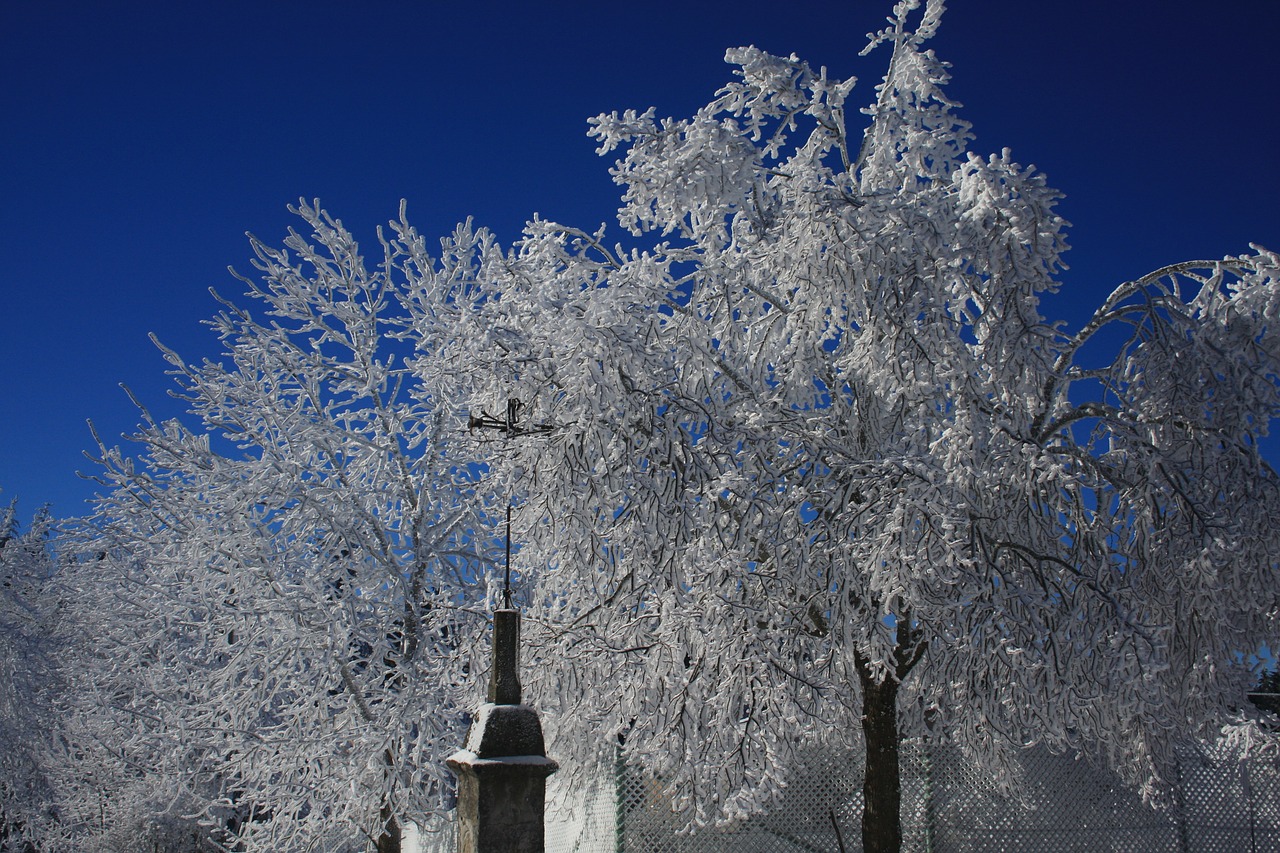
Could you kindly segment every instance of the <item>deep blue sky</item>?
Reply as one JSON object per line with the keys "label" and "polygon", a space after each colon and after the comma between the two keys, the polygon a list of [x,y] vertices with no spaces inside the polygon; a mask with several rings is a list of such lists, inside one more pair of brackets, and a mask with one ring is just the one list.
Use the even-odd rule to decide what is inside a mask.
{"label": "deep blue sky", "polygon": [[[239,295],[227,265],[249,272],[246,230],[275,243],[293,223],[285,205],[316,196],[368,243],[405,197],[411,220],[426,234],[444,234],[469,214],[510,242],[533,213],[588,227],[613,219],[617,192],[585,133],[587,116],[653,104],[661,115],[687,116],[729,78],[724,49],[749,43],[862,79],[852,99],[869,102],[887,56],[857,57],[866,33],[883,19],[891,0],[835,2],[451,3],[417,2],[70,2],[0,3],[0,295],[0,502],[17,495],[24,516],[48,501],[59,516],[78,514],[95,487],[74,475],[90,470],[88,418],[113,442],[139,420],[119,384],[128,384],[160,416],[178,415],[162,359],[146,337],[152,331],[191,361],[218,354],[218,343],[200,322],[217,311],[208,287]],[[1117,283],[1169,262],[1243,252],[1250,241],[1280,249],[1280,47],[1280,3],[1270,0],[1217,3],[952,0],[934,49],[954,66],[951,92],[974,125],[980,153],[1010,147],[1021,162],[1037,164],[1067,196],[1060,209],[1074,224],[1063,295],[1046,310],[1076,321]]]}

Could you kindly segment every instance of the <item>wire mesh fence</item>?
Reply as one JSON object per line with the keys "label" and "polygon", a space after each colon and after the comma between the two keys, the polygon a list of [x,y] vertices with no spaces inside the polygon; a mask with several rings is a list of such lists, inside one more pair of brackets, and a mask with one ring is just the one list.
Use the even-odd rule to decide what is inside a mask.
{"label": "wire mesh fence", "polygon": [[[1086,761],[1036,748],[1022,753],[1018,797],[1006,796],[954,748],[909,744],[902,753],[902,812],[905,850],[914,853],[1094,853],[1098,851],[1202,853],[1272,853],[1280,850],[1280,768],[1272,758],[1242,759],[1224,750],[1185,756],[1179,768],[1180,784],[1164,810],[1152,808],[1113,774]],[[836,853],[842,840],[846,853],[860,851],[861,753],[854,750],[838,753],[813,751],[800,760],[782,796],[767,812],[733,824],[687,831],[660,784],[636,760],[603,769],[587,783],[571,787],[552,777],[548,789],[546,853]],[[448,830],[423,836],[422,853],[453,853],[455,841]]]}

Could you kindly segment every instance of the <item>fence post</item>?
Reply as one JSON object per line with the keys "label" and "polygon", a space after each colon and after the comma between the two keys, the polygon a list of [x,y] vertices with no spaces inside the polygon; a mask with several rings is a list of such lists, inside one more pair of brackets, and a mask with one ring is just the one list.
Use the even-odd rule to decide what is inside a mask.
{"label": "fence post", "polygon": [[1250,772],[1250,763],[1248,757],[1242,757],[1239,762],[1241,773],[1242,791],[1248,814],[1248,821],[1250,845],[1249,847],[1250,853],[1257,853],[1257,826],[1254,793]]}
{"label": "fence post", "polygon": [[1188,824],[1189,816],[1187,807],[1185,786],[1186,784],[1182,766],[1182,757],[1181,753],[1175,753],[1175,763],[1178,777],[1176,793],[1177,793],[1176,802],[1178,813],[1177,829],[1180,853],[1189,853],[1189,831]]}
{"label": "fence post", "polygon": [[935,845],[934,785],[933,770],[928,737],[923,737],[920,742],[920,746],[924,777],[924,839],[925,853],[934,853]]}
{"label": "fence post", "polygon": [[557,763],[546,757],[543,734],[536,710],[521,703],[521,689],[517,669],[519,645],[519,612],[511,608],[494,611],[493,661],[487,701],[476,711],[464,748],[453,754],[446,762],[458,779],[457,824],[457,853],[545,853],[545,779],[559,768]]}
{"label": "fence post", "polygon": [[626,774],[626,760],[624,756],[622,743],[618,742],[615,746],[614,762],[613,769],[615,818],[614,823],[614,853],[623,853],[626,849],[625,837],[627,809]]}

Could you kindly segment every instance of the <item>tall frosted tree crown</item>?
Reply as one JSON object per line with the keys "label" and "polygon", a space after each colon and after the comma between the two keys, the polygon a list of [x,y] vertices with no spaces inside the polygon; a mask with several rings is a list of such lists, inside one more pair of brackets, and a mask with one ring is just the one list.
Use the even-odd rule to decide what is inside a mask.
{"label": "tall frosted tree crown", "polygon": [[[248,850],[347,845],[356,836],[390,851],[399,821],[446,805],[439,755],[453,749],[487,661],[472,642],[498,589],[490,549],[498,508],[514,501],[526,646],[523,694],[540,707],[566,776],[623,755],[642,760],[692,822],[734,818],[760,808],[787,784],[805,746],[866,745],[864,849],[898,849],[898,745],[906,736],[948,741],[1013,786],[1010,757],[1032,742],[1099,755],[1154,794],[1176,770],[1174,748],[1231,732],[1238,742],[1275,739],[1238,715],[1253,679],[1242,657],[1279,634],[1280,482],[1258,447],[1280,409],[1280,259],[1269,251],[1171,265],[1118,286],[1079,330],[1042,317],[1040,296],[1054,289],[1066,246],[1057,192],[1007,150],[982,156],[946,90],[947,68],[928,47],[944,4],[902,0],[867,47],[888,68],[869,96],[800,60],[745,47],[727,51],[735,77],[689,119],[659,119],[653,109],[596,116],[589,126],[621,189],[622,238],[537,219],[509,249],[467,222],[434,248],[401,216],[380,237],[373,264],[343,225],[312,204],[296,209],[306,226],[277,249],[257,240],[247,307],[228,300],[214,323],[225,358],[196,365],[162,348],[197,426],[142,417],[136,457],[102,446],[104,497],[70,581],[96,594],[72,600],[88,641],[74,649],[75,696],[112,698],[67,706],[66,837],[129,828],[100,809],[102,787],[131,780],[129,803],[174,802]],[[465,431],[469,413],[500,410],[510,400],[533,431],[501,441]]]}
{"label": "tall frosted tree crown", "polygon": [[[1029,741],[1099,752],[1154,792],[1173,767],[1173,744],[1215,731],[1250,678],[1231,661],[1275,633],[1276,478],[1255,443],[1277,411],[1274,254],[1182,263],[1120,285],[1084,327],[1073,333],[1041,317],[1039,295],[1057,288],[1066,224],[1053,208],[1060,195],[1007,150],[981,157],[945,91],[946,67],[927,47],[943,5],[904,2],[870,43],[889,64],[856,134],[852,81],[749,47],[727,52],[737,77],[690,119],[658,119],[653,109],[596,116],[590,128],[623,191],[619,222],[650,248],[611,247],[599,233],[538,221],[492,275],[487,327],[501,331],[508,349],[474,353],[475,363],[559,431],[494,468],[545,513],[520,556],[542,573],[543,695],[567,696],[559,719],[585,719],[625,737],[700,820],[756,808],[794,764],[795,734],[821,739],[857,731],[869,687],[897,684],[888,701],[904,732],[950,738],[991,768]],[[1103,368],[1078,362],[1081,348],[1126,339]]]}

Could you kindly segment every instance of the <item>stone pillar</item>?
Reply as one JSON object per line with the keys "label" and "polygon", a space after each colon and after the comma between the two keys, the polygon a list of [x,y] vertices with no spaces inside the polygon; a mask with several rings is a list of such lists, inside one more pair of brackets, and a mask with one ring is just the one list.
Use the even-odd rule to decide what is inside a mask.
{"label": "stone pillar", "polygon": [[458,778],[457,827],[458,853],[544,853],[545,779],[559,767],[547,757],[539,718],[534,708],[521,704],[521,686],[518,678],[519,612],[505,608],[494,613],[493,663],[487,701],[476,711],[464,748],[450,756],[446,763]]}

